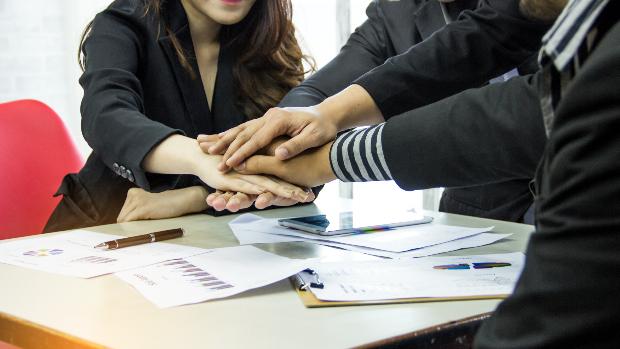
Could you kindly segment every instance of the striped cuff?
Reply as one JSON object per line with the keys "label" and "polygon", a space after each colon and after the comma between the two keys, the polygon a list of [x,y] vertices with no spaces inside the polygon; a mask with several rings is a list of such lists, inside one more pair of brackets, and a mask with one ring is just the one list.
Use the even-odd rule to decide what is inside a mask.
{"label": "striped cuff", "polygon": [[330,162],[333,172],[341,181],[348,182],[381,181],[391,180],[392,177],[385,160],[382,147],[382,133],[385,123],[379,125],[363,129],[359,129],[343,134],[336,138],[330,150]]}

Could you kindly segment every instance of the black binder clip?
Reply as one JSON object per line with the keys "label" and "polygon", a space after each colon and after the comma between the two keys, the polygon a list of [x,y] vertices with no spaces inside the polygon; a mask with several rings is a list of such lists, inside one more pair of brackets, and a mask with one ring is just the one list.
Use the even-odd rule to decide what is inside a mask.
{"label": "black binder clip", "polygon": [[[308,290],[308,288],[315,288],[321,289],[325,288],[323,282],[319,279],[319,275],[313,270],[308,268],[296,275],[299,282],[299,289],[302,290]],[[307,282],[304,277],[299,274],[304,273],[311,275],[314,279],[313,281]]]}

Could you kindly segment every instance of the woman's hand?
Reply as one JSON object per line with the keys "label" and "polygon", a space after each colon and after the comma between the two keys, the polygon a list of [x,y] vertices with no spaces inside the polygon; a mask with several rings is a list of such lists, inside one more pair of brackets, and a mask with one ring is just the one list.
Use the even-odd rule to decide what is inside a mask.
{"label": "woman's hand", "polygon": [[268,192],[280,197],[298,202],[308,202],[314,199],[314,196],[309,194],[307,190],[272,177],[261,175],[245,175],[232,171],[225,173],[216,170],[215,168],[221,159],[221,156],[205,155],[202,160],[197,165],[195,173],[199,176],[201,180],[210,186],[220,191],[239,192],[253,195],[257,195]]}
{"label": "woman's hand", "polygon": [[202,187],[196,186],[180,189],[170,190],[158,193],[151,193],[139,188],[133,188],[129,189],[125,202],[117,218],[117,223],[126,222],[139,220],[171,218],[202,211],[207,208],[207,204],[205,200],[207,196],[207,191]]}

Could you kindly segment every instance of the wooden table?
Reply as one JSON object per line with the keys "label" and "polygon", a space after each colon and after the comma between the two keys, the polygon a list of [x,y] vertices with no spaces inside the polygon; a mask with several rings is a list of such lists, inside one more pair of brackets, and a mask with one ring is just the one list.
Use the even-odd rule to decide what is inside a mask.
{"label": "wooden table", "polygon": [[[488,300],[340,307],[306,309],[287,280],[225,299],[166,309],[158,309],[130,286],[111,275],[85,280],[0,264],[0,340],[23,348],[207,348],[339,348],[365,345],[372,346],[395,343],[408,338],[427,335],[437,328],[454,328],[454,321],[474,316],[474,324],[483,314],[494,310],[500,300]],[[174,219],[135,222],[94,227],[89,230],[106,233],[130,235],[183,226],[187,235],[175,243],[206,248],[233,246],[238,244],[227,224],[234,216],[213,217],[205,215],[194,215]],[[514,233],[511,237],[489,246],[453,252],[452,255],[514,252],[524,250],[532,227],[527,225],[425,211],[439,223],[479,227],[494,225],[496,233]],[[341,258],[351,252],[305,243],[258,244],[267,251],[293,258],[326,257]],[[315,205],[272,210],[258,213],[266,217],[276,217],[312,214],[318,210]],[[471,320],[458,323],[457,327],[469,324]],[[364,255],[353,254],[364,260]]]}

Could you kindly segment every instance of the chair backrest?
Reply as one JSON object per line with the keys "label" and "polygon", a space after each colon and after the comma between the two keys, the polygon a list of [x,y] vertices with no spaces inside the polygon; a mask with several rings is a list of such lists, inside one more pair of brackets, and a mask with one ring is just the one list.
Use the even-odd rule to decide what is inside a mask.
{"label": "chair backrest", "polygon": [[21,100],[0,104],[0,239],[22,236],[41,233],[48,218],[60,199],[52,197],[65,174],[78,171],[83,166],[83,161],[62,122],[56,113],[45,104],[34,100]]}

